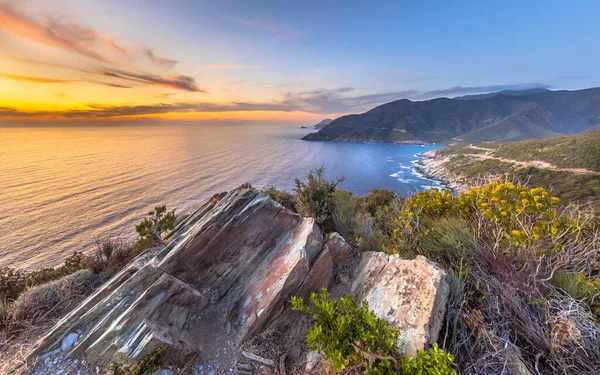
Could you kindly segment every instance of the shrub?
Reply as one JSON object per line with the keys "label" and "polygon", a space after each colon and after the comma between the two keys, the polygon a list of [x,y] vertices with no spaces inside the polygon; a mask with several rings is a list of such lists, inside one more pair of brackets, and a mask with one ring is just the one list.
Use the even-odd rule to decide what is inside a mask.
{"label": "shrub", "polygon": [[332,362],[334,371],[342,370],[347,366],[358,366],[368,374],[397,374],[404,370],[408,374],[442,374],[447,375],[456,374],[452,368],[454,364],[452,355],[444,352],[435,345],[432,349],[419,352],[416,359],[404,358],[399,358],[397,343],[399,335],[399,329],[390,325],[386,320],[378,318],[369,308],[368,304],[365,300],[358,306],[350,296],[336,300],[329,300],[329,293],[323,288],[318,296],[313,292],[310,297],[311,306],[305,305],[302,298],[292,297],[292,310],[300,311],[312,317],[315,321],[313,325],[307,332],[307,343],[310,349],[323,352],[326,358]]}
{"label": "shrub", "polygon": [[[591,281],[583,272],[573,273],[559,271],[555,272],[551,280],[552,284],[566,293],[573,298],[578,299],[588,299],[592,300],[596,295],[600,295],[600,278],[597,278]],[[598,303],[600,307],[600,301]]]}
{"label": "shrub", "polygon": [[392,328],[388,322],[375,316],[369,309],[366,300],[359,306],[353,301],[352,297],[342,298],[338,301],[328,299],[329,295],[326,289],[321,289],[319,297],[313,292],[310,297],[311,307],[305,305],[302,298],[292,297],[292,309],[306,313],[314,319],[315,323],[307,332],[307,343],[310,349],[324,353],[326,358],[332,362],[334,370],[338,371],[346,367],[346,360],[351,365],[361,365],[374,372],[394,373],[393,366],[398,363],[394,357],[397,350],[396,344],[399,334],[398,328]]}
{"label": "shrub", "polygon": [[176,218],[174,211],[166,212],[166,206],[156,206],[154,210],[148,213],[148,217],[144,218],[140,224],[136,225],[135,230],[141,238],[151,239],[155,242],[160,244],[164,243],[161,236],[162,233],[168,230],[172,230],[175,224]]}
{"label": "shrub", "polygon": [[279,190],[273,186],[266,187],[268,188],[260,190],[260,194],[263,194],[268,196],[273,200],[279,203],[286,208],[294,212],[297,212],[295,205],[295,200],[294,195],[288,192],[281,190]]}
{"label": "shrub", "polygon": [[[117,238],[106,237],[96,239],[93,249],[87,257],[86,266],[90,268],[97,273],[105,273],[111,275],[117,272],[148,247],[138,246],[126,242]],[[145,237],[142,241],[147,245],[153,243],[153,241]]]}
{"label": "shrub", "polygon": [[109,366],[109,370],[115,375],[135,375],[152,374],[161,369],[166,356],[169,351],[169,346],[165,345],[156,349],[151,353],[141,359],[136,363],[130,366],[117,363],[113,363]]}
{"label": "shrub", "polygon": [[94,273],[90,270],[81,270],[77,272],[64,277],[32,288],[24,292],[20,297],[7,307],[7,315],[10,320],[10,324],[13,328],[25,324],[37,324],[40,319],[48,320],[60,317],[69,311],[90,294],[108,278]]}
{"label": "shrub", "polygon": [[[567,240],[578,237],[584,228],[593,221],[593,215],[582,215],[582,212],[570,212],[559,205],[560,199],[552,196],[543,188],[529,188],[509,182],[505,183],[494,181],[486,185],[476,188],[472,188],[456,197],[452,196],[447,190],[434,189],[416,194],[405,201],[400,218],[395,221],[396,227],[394,234],[394,246],[386,250],[396,252],[412,246],[424,228],[419,223],[426,218],[434,220],[449,216],[461,218],[475,226],[474,231],[485,231],[495,239],[494,247],[502,247],[505,252],[529,258],[540,258],[546,250],[559,251]],[[514,251],[518,248],[533,250],[519,253]]]}
{"label": "shrub", "polygon": [[346,190],[338,189],[332,194],[333,204],[333,213],[332,218],[337,231],[346,239],[353,243],[360,232],[360,225],[358,221],[360,198]]}
{"label": "shrub", "polygon": [[453,368],[454,364],[454,360],[452,355],[440,349],[436,342],[430,350],[419,350],[415,358],[408,357],[403,360],[401,366],[401,371],[403,375],[455,375],[456,371]]}
{"label": "shrub", "polygon": [[295,178],[295,190],[296,209],[301,215],[314,218],[317,223],[327,231],[333,230],[334,226],[332,221],[333,205],[333,194],[336,190],[338,185],[344,181],[344,177],[329,181],[324,176],[325,168],[321,167],[308,172],[305,183],[298,178]]}
{"label": "shrub", "polygon": [[456,261],[461,259],[470,258],[477,246],[477,239],[466,222],[462,219],[454,217],[444,217],[437,220],[425,220],[422,224],[424,228],[418,245],[413,249],[418,255],[423,255],[436,262],[443,264],[449,269],[456,269],[460,264]]}

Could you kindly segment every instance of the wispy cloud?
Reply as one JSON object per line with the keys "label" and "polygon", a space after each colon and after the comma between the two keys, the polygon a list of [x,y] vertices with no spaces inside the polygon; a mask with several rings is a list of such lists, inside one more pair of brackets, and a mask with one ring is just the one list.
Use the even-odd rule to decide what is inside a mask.
{"label": "wispy cloud", "polygon": [[193,92],[201,92],[206,93],[206,90],[200,89],[196,83],[193,77],[182,75],[178,75],[166,77],[144,73],[139,73],[131,72],[119,69],[104,69],[99,72],[108,77],[116,78],[146,84],[153,84],[176,89]]}
{"label": "wispy cloud", "polygon": [[151,62],[164,68],[169,69],[173,68],[178,62],[177,60],[171,59],[168,58],[155,55],[152,49],[147,47],[146,47],[144,51],[144,52],[146,56]]}
{"label": "wispy cloud", "polygon": [[58,84],[72,82],[71,80],[54,79],[38,77],[23,76],[19,75],[5,74],[0,74],[0,77],[8,79],[17,81],[34,83],[53,84]]}
{"label": "wispy cloud", "polygon": [[[36,18],[22,11],[10,3],[0,3],[0,26],[13,34],[25,39],[31,41],[88,57],[103,63],[119,64],[119,57],[140,54],[139,50],[129,51],[110,37],[103,34],[90,27],[73,22],[65,22],[60,18],[47,15],[42,18]],[[177,60],[157,55],[152,48],[142,45],[142,55],[159,68],[172,69],[178,62]],[[48,63],[47,65],[52,65],[83,71],[79,69],[59,64]]]}
{"label": "wispy cloud", "polygon": [[259,65],[254,65],[234,64],[219,64],[215,65],[200,65],[199,68],[206,69],[214,69],[235,70],[258,70],[263,69],[263,67]]}
{"label": "wispy cloud", "polygon": [[25,39],[49,46],[55,47],[66,51],[80,54],[104,62],[109,61],[98,50],[99,45],[104,45],[110,48],[118,47],[111,39],[103,36],[91,28],[74,23],[65,23],[51,16],[47,16],[42,20],[35,19],[19,10],[9,3],[0,3],[0,25],[8,31]]}
{"label": "wispy cloud", "polygon": [[280,24],[258,17],[224,17],[228,20],[243,26],[268,32],[282,38],[293,39],[303,37],[308,35],[307,32],[285,24]]}

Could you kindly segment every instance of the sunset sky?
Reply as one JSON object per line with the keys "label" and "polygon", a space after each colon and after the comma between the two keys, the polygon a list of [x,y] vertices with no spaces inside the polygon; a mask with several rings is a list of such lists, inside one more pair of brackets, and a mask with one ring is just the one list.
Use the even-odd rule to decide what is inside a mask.
{"label": "sunset sky", "polygon": [[205,120],[273,120],[311,123],[348,113],[362,112],[380,104],[405,97],[414,100],[532,87],[571,89],[600,86],[600,23],[597,19],[600,9],[599,1],[410,1],[380,2],[328,1],[292,1],[76,0],[48,1],[37,0],[0,1],[0,121],[105,120],[132,118],[152,118]]}

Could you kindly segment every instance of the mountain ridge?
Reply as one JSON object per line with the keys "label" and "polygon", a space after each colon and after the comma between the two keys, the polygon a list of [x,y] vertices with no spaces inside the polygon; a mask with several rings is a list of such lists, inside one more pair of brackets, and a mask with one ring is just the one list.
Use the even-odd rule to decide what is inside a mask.
{"label": "mountain ridge", "polygon": [[347,115],[336,119],[315,133],[309,134],[302,139],[309,140],[406,143],[442,143],[456,141],[482,142],[487,141],[513,141],[573,134],[592,129],[600,124],[600,87],[573,91],[563,90],[552,91],[544,89],[525,90],[521,92],[499,92],[487,97],[471,96],[467,98],[437,98],[424,101],[414,101],[402,99],[383,104],[364,113]]}

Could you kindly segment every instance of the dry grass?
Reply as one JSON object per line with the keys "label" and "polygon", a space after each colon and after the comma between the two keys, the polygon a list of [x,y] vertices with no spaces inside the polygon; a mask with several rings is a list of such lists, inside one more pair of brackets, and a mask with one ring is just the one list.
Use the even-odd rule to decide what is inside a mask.
{"label": "dry grass", "polygon": [[[90,270],[82,270],[58,280],[31,288],[21,295],[17,300],[7,305],[4,320],[0,329],[0,373],[6,373],[17,364],[23,363],[27,352],[32,348],[41,335],[54,325],[59,319],[74,308],[107,280],[107,276],[96,274]],[[19,369],[19,374],[25,374],[36,365],[31,363]]]}

